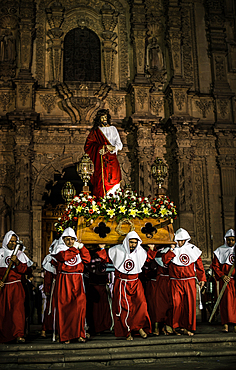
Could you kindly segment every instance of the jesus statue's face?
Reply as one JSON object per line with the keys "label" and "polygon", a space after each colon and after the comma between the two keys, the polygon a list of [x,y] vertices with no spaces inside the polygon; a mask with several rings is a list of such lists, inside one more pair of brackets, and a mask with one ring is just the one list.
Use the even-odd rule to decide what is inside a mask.
{"label": "jesus statue's face", "polygon": [[107,118],[107,114],[105,114],[101,116],[100,119],[102,126],[107,126],[108,125]]}

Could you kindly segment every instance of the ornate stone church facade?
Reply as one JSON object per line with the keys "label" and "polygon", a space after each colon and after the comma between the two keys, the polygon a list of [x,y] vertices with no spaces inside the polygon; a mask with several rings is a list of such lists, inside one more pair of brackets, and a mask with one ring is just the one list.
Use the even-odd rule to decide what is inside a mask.
{"label": "ornate stone church facade", "polygon": [[118,157],[122,172],[122,185],[129,184],[141,195],[156,195],[157,187],[151,173],[151,166],[156,157],[162,158],[168,166],[168,177],[164,184],[167,194],[177,204],[178,216],[174,228],[183,227],[188,230],[197,246],[203,250],[203,259],[207,265],[211,261],[212,251],[222,243],[225,230],[234,227],[236,183],[235,178],[236,134],[236,9],[234,0],[53,0],[2,0],[0,4],[0,184],[0,221],[1,239],[11,227],[24,242],[30,257],[40,266],[41,260],[53,238],[53,223],[60,213],[60,207],[47,205],[45,201],[56,182],[56,176],[62,177],[67,168],[75,167],[82,157],[84,144],[97,111],[102,108],[109,109],[113,123],[117,128],[124,146]]}

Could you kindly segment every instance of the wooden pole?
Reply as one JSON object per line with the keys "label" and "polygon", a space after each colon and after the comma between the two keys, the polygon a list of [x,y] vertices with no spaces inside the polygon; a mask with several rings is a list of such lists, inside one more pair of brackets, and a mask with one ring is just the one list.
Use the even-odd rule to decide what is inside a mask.
{"label": "wooden pole", "polygon": [[[214,315],[218,307],[223,295],[225,290],[228,283],[229,282],[225,282],[223,286],[216,302],[210,317],[209,320],[209,322],[211,322]],[[234,262],[231,267],[228,275],[226,275],[230,278],[233,272],[235,266],[235,262]]]}

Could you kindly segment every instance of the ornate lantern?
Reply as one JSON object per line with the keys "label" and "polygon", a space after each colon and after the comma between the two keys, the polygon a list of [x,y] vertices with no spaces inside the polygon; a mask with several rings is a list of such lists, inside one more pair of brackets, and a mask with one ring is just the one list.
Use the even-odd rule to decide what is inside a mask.
{"label": "ornate lantern", "polygon": [[151,171],[152,175],[155,179],[158,185],[158,193],[160,193],[160,190],[164,181],[166,177],[168,172],[167,170],[167,166],[163,161],[161,158],[156,158],[151,168]]}
{"label": "ornate lantern", "polygon": [[90,158],[89,158],[88,154],[85,153],[76,168],[77,172],[82,179],[84,183],[83,190],[81,190],[85,193],[89,193],[89,186],[86,184],[89,182],[90,178],[94,171],[94,165]]}
{"label": "ornate lantern", "polygon": [[67,202],[69,203],[73,199],[76,194],[76,190],[74,186],[71,182],[67,181],[64,185],[61,191],[62,198]]}

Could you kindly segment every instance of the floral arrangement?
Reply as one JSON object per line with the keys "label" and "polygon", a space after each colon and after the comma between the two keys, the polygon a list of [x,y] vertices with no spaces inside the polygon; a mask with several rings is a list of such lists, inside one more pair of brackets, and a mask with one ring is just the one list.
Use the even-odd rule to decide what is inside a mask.
{"label": "floral arrangement", "polygon": [[59,218],[57,223],[55,225],[56,229],[60,234],[66,228],[73,225],[81,216],[88,220],[95,219],[100,216],[103,217],[107,221],[110,219],[116,219],[117,222],[124,218],[128,219],[137,218],[141,219],[146,218],[157,218],[168,219],[172,218],[175,219],[177,215],[176,208],[174,204],[169,198],[168,196],[162,195],[157,198],[151,199],[151,197],[144,197],[138,196],[135,192],[124,190],[119,190],[113,195],[107,195],[103,198],[98,199],[94,196],[91,196],[87,194],[79,194],[79,196],[75,196],[73,200],[69,203],[63,215]]}

